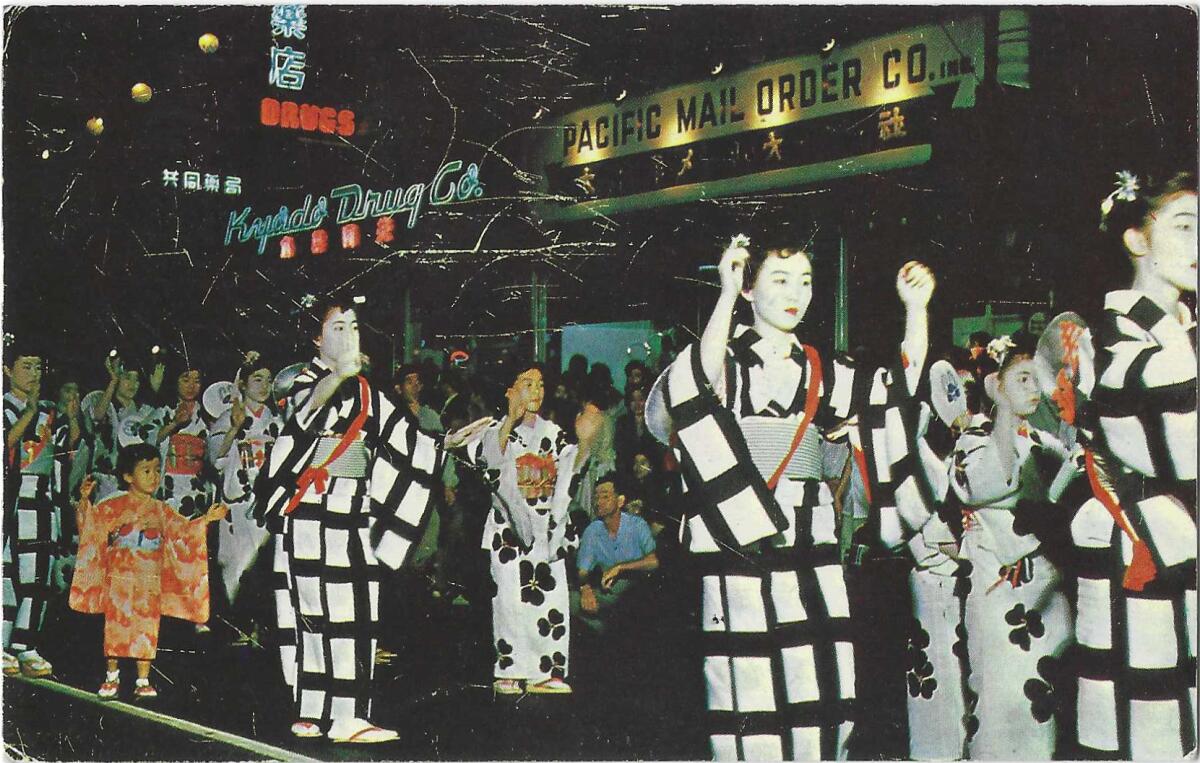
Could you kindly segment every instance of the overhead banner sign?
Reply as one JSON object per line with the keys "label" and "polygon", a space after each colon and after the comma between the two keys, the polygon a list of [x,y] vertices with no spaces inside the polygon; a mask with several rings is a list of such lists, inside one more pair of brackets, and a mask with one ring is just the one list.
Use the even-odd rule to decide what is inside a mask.
{"label": "overhead banner sign", "polygon": [[819,53],[779,60],[724,77],[678,86],[639,98],[581,109],[564,116],[561,144],[549,146],[555,154],[546,161],[568,167],[645,152],[671,148],[713,138],[774,127],[929,96],[935,87],[956,85],[955,106],[972,106],[984,56],[985,27],[981,16],[908,29]]}

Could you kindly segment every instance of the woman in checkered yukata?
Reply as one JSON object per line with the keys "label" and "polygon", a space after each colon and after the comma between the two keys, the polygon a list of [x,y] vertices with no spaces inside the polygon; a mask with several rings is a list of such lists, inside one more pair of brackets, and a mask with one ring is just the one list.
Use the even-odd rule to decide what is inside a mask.
{"label": "woman in checkered yukata", "polygon": [[1093,495],[1074,516],[1070,529],[1077,557],[1077,715],[1079,756],[1114,759],[1177,759],[1194,753],[1196,746],[1196,544],[1196,320],[1183,295],[1194,295],[1197,284],[1197,190],[1195,170],[1171,170],[1158,174],[1117,173],[1116,189],[1103,200],[1101,229],[1117,239],[1134,272],[1129,288],[1107,293],[1102,315],[1090,325],[1095,352],[1095,384],[1080,432],[1089,452],[1088,469]]}
{"label": "woman in checkered yukata", "polygon": [[[855,711],[855,637],[838,549],[832,493],[821,479],[820,435],[855,415],[911,401],[927,353],[927,306],[935,284],[932,273],[913,261],[901,268],[896,287],[907,313],[901,351],[890,369],[855,369],[848,358],[825,363],[814,349],[800,342],[795,333],[813,297],[813,267],[808,253],[798,249],[749,250],[749,240],[736,236],[720,260],[721,293],[700,342],[683,351],[657,383],[678,438],[689,505],[684,541],[702,575],[702,631],[710,745],[715,759],[845,759]],[[752,307],[752,325],[733,325],[734,310],[740,298]],[[888,458],[869,451],[867,459]]]}
{"label": "woman in checkered yukata", "polygon": [[43,358],[31,342],[5,334],[3,372],[9,386],[3,397],[3,426],[5,438],[3,506],[3,674],[42,677],[52,674],[52,664],[38,653],[44,616],[51,596],[52,572],[58,555],[63,512],[68,504],[66,475],[70,468],[69,444],[72,432],[79,433],[78,408],[57,421],[54,403],[41,399]]}

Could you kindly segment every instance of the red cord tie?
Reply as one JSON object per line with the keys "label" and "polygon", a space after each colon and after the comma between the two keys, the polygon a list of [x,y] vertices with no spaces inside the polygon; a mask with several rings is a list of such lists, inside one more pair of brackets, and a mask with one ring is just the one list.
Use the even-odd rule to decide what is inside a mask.
{"label": "red cord tie", "polygon": [[1146,584],[1156,579],[1157,571],[1153,558],[1145,541],[1139,538],[1116,500],[1101,483],[1096,468],[1093,453],[1089,448],[1084,450],[1086,471],[1093,494],[1109,512],[1115,522],[1130,539],[1132,543],[1132,559],[1126,570],[1123,580],[1123,587],[1133,591],[1142,591]]}
{"label": "red cord tie", "polygon": [[808,345],[802,345],[811,371],[811,377],[808,381],[808,387],[804,413],[787,454],[778,466],[774,473],[767,483],[768,489],[773,491],[782,477],[788,465],[802,441],[806,431],[816,413],[822,380],[822,370],[819,356],[814,348]]}
{"label": "red cord tie", "polygon": [[358,376],[360,396],[360,411],[350,425],[335,448],[321,465],[305,469],[297,479],[297,489],[282,512],[286,515],[291,513],[299,504],[310,487],[315,486],[318,494],[324,493],[328,485],[329,473],[327,467],[341,456],[357,437],[363,426],[369,413],[369,388],[365,376]]}

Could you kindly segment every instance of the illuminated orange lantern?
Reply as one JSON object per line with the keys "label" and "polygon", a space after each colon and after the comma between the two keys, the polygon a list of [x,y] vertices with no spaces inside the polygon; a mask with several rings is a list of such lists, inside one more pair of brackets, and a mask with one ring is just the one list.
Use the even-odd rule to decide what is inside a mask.
{"label": "illuminated orange lantern", "polygon": [[294,236],[285,236],[280,239],[280,259],[290,259],[296,257],[296,248]]}
{"label": "illuminated orange lantern", "polygon": [[360,228],[358,224],[350,223],[342,226],[341,231],[342,249],[354,249],[359,246],[361,238]]}
{"label": "illuminated orange lantern", "polygon": [[311,251],[313,255],[320,255],[325,253],[328,248],[328,233],[324,230],[318,229],[313,231],[311,238]]}

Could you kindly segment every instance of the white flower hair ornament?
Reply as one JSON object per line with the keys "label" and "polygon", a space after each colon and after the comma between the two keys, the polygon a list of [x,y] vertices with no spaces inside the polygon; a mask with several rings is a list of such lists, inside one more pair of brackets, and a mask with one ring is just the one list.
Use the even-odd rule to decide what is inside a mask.
{"label": "white flower hair ornament", "polygon": [[1115,173],[1115,189],[1101,201],[1102,218],[1101,229],[1105,229],[1105,223],[1114,206],[1116,201],[1132,202],[1137,199],[1140,188],[1140,182],[1137,176],[1128,171],[1123,170]]}
{"label": "white flower hair ornament", "polygon": [[1010,351],[1016,347],[1016,345],[1008,334],[989,341],[986,350],[987,353],[998,365],[1003,366],[1004,362]]}
{"label": "white flower hair ornament", "polygon": [[749,246],[750,242],[749,237],[740,233],[733,236],[730,243],[729,248],[744,248]]}

